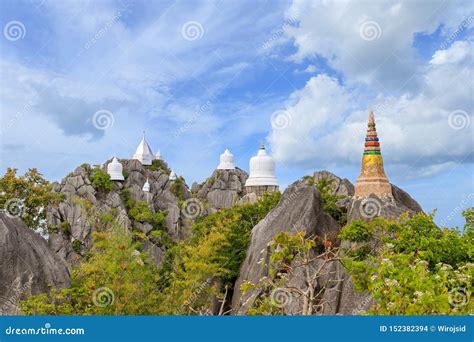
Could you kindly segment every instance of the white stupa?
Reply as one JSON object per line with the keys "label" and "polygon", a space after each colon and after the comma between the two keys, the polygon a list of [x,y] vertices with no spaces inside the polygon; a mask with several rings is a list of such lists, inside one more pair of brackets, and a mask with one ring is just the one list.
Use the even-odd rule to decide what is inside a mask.
{"label": "white stupa", "polygon": [[107,172],[110,176],[110,179],[113,180],[123,181],[124,179],[123,172],[123,168],[122,164],[118,161],[116,157],[113,157],[113,159],[107,166]]}
{"label": "white stupa", "polygon": [[249,177],[245,184],[247,192],[254,192],[260,195],[265,192],[270,192],[278,190],[278,184],[277,180],[275,176],[275,162],[271,156],[267,155],[266,150],[263,144],[262,144],[256,156],[255,156],[250,159],[250,168]]}
{"label": "white stupa", "polygon": [[151,165],[155,157],[154,156],[149,145],[148,144],[145,138],[145,132],[143,132],[143,136],[141,141],[137,148],[137,149],[134,155],[133,154],[133,159],[139,160],[142,164],[143,165]]}
{"label": "white stupa", "polygon": [[160,151],[159,149],[155,155],[155,159],[157,160],[161,160],[162,158],[162,156]]}
{"label": "white stupa", "polygon": [[216,169],[227,170],[235,169],[234,160],[234,156],[230,152],[228,149],[226,149],[223,154],[220,155],[220,163]]}
{"label": "white stupa", "polygon": [[150,192],[150,185],[147,177],[146,181],[143,186],[142,190],[145,192]]}
{"label": "white stupa", "polygon": [[173,171],[175,170],[171,170],[171,172],[169,176],[169,180],[173,181],[177,179],[177,176],[175,172]]}

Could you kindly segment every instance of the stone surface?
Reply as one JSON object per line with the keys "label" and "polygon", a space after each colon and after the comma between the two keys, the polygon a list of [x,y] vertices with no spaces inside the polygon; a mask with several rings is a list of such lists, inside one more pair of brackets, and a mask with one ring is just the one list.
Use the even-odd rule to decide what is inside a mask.
{"label": "stone surface", "polygon": [[353,197],[350,203],[350,208],[348,212],[348,220],[365,219],[365,220],[377,217],[383,217],[391,219],[398,219],[402,213],[407,213],[411,215],[422,212],[421,206],[407,193],[391,183],[392,192],[392,196],[376,197],[378,196],[372,194],[365,198],[359,198]]}
{"label": "stone surface", "polygon": [[[241,267],[240,275],[234,287],[232,305],[234,314],[245,314],[261,291],[257,289],[251,290],[244,295],[240,292],[240,285],[245,281],[250,281],[255,284],[263,277],[267,275],[268,269],[259,261],[268,257],[266,249],[268,244],[278,232],[286,231],[295,233],[303,230],[309,236],[317,236],[335,239],[340,229],[339,224],[322,210],[322,205],[319,190],[314,186],[307,185],[307,180],[299,180],[287,188],[283,194],[279,203],[269,214],[252,229],[251,241],[247,251],[246,258]],[[288,282],[295,286],[302,286],[303,277],[290,278]],[[296,309],[288,308],[290,312]],[[336,307],[334,313],[338,312]]]}
{"label": "stone surface", "polygon": [[0,213],[0,314],[8,315],[11,314],[18,314],[18,302],[25,299],[32,294],[34,295],[47,292],[50,286],[59,287],[65,287],[69,286],[69,272],[65,261],[58,256],[55,252],[50,250],[47,243],[42,237],[31,230],[19,218],[12,218],[1,212]]}
{"label": "stone surface", "polygon": [[249,176],[242,169],[237,168],[230,170],[215,170],[211,176],[205,182],[200,185],[196,184],[193,185],[192,189],[195,194],[197,199],[207,204],[207,213],[209,213],[220,209],[229,208],[236,204],[245,194],[244,187],[245,182]]}

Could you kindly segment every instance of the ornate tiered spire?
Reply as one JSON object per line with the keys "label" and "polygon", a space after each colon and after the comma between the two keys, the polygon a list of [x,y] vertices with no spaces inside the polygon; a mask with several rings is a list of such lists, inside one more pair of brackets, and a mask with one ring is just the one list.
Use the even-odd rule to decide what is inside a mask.
{"label": "ornate tiered spire", "polygon": [[362,161],[361,173],[355,185],[355,197],[367,197],[371,194],[375,194],[379,197],[392,197],[391,186],[385,174],[383,164],[379,140],[377,134],[374,116],[374,112],[370,112],[368,122],[368,126],[365,141],[365,146]]}

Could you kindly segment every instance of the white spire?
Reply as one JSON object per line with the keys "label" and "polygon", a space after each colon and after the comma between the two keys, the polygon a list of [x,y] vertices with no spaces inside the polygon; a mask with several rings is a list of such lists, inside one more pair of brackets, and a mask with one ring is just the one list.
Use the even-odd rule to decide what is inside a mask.
{"label": "white spire", "polygon": [[107,172],[110,176],[111,181],[112,180],[118,180],[123,181],[124,177],[122,172],[123,168],[122,164],[118,161],[116,157],[113,157],[113,159],[107,166]]}
{"label": "white spire", "polygon": [[250,168],[249,177],[246,182],[245,186],[278,186],[277,180],[275,176],[275,164],[273,158],[266,153],[265,147],[262,143],[256,156],[252,157],[249,164]]}
{"label": "white spire", "polygon": [[133,154],[133,159],[139,160],[143,165],[151,165],[153,160],[154,160],[154,156],[149,145],[148,144],[145,137],[145,132],[143,132],[143,136],[141,141],[137,148],[137,149],[134,155]]}
{"label": "white spire", "polygon": [[217,168],[218,169],[235,169],[234,160],[234,156],[230,152],[228,149],[226,149],[223,154],[220,155],[220,163]]}
{"label": "white spire", "polygon": [[145,192],[150,192],[150,185],[147,177],[146,181],[143,186],[142,190]]}
{"label": "white spire", "polygon": [[162,156],[160,151],[159,149],[155,155],[155,159],[157,160],[161,160],[162,158]]}
{"label": "white spire", "polygon": [[169,176],[169,180],[173,181],[177,179],[177,176],[175,172],[173,171],[175,170],[171,170],[171,172]]}

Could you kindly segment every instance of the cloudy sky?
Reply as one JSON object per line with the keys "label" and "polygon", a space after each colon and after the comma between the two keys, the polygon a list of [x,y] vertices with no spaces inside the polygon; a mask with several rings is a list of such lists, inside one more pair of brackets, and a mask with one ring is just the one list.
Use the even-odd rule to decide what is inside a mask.
{"label": "cloudy sky", "polygon": [[227,147],[233,152],[238,166],[248,171],[248,160],[256,151],[260,142],[265,142],[277,161],[277,175],[283,188],[304,175],[326,169],[355,182],[359,173],[368,110],[374,110],[387,174],[391,182],[405,189],[428,211],[438,208],[437,223],[449,226],[462,226],[461,210],[474,204],[474,162],[473,73],[474,9],[471,1],[427,0],[397,1],[156,1],[2,0],[0,4],[0,51],[1,171],[14,166],[22,172],[29,167],[37,167],[49,180],[58,180],[82,163],[100,164],[114,155],[123,158],[131,157],[144,129],[153,150],[159,150],[171,167],[190,183],[206,179],[217,166],[219,154]]}

